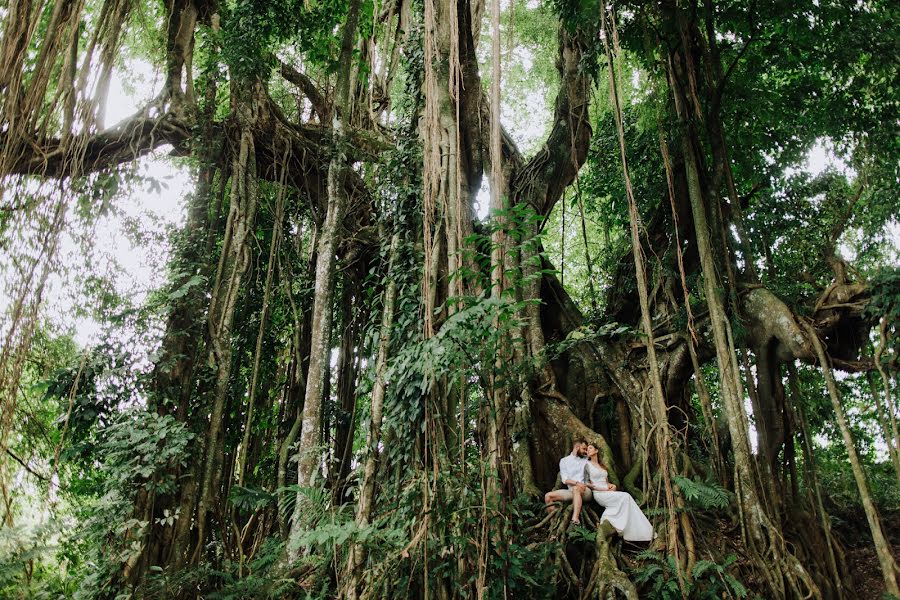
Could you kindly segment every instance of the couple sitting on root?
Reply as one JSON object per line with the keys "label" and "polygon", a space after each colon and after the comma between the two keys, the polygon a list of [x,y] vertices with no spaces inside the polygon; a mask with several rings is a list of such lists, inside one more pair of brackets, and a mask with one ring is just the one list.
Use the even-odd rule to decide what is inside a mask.
{"label": "couple sitting on root", "polygon": [[545,502],[550,510],[555,510],[553,503],[573,501],[572,523],[579,525],[583,503],[592,499],[605,509],[599,521],[608,521],[625,540],[640,542],[652,541],[655,536],[652,526],[629,493],[616,491],[616,486],[608,481],[608,470],[600,460],[598,446],[583,439],[576,439],[571,454],[560,459],[560,479],[568,488],[555,490],[545,494]]}

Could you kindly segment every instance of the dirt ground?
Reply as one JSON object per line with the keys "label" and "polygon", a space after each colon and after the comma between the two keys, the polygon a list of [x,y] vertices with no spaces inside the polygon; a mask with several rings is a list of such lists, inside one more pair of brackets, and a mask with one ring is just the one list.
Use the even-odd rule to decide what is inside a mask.
{"label": "dirt ground", "polygon": [[[840,524],[833,531],[845,548],[847,564],[854,581],[856,600],[882,600],[885,593],[885,587],[880,567],[869,532],[868,525],[863,515],[841,515]],[[882,526],[892,546],[895,558],[900,562],[900,513],[889,514],[881,513]]]}

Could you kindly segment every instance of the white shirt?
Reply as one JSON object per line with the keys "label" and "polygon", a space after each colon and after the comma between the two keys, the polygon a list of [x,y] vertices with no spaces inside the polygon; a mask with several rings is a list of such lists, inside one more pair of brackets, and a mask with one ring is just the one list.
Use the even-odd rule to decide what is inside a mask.
{"label": "white shirt", "polygon": [[560,460],[560,475],[562,483],[565,485],[567,480],[571,480],[582,483],[585,481],[584,473],[588,460],[571,454],[564,457]]}

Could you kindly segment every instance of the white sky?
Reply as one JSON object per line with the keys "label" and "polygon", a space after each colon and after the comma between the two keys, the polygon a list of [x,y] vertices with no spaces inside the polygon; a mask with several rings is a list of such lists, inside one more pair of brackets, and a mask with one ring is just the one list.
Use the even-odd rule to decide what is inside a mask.
{"label": "white sky", "polygon": [[[114,205],[120,212],[101,217],[96,226],[95,244],[99,255],[116,272],[112,280],[119,295],[130,296],[136,305],[140,305],[148,292],[160,287],[165,281],[165,268],[169,255],[168,243],[160,243],[154,238],[164,235],[166,229],[181,226],[185,218],[185,196],[192,188],[193,183],[188,169],[177,166],[165,156],[169,148],[163,148],[138,161],[139,175],[156,179],[160,187],[153,189],[148,185],[140,185],[134,193],[122,195],[114,200]],[[134,60],[125,76],[119,69],[113,72],[105,126],[109,127],[131,116],[158,92],[162,77],[146,61]],[[55,320],[71,318],[72,293],[78,293],[77,282],[67,282],[58,277],[51,283],[48,305],[51,318]],[[89,317],[76,317],[72,324],[76,341],[82,346],[96,343],[102,325]],[[65,237],[61,247],[61,257],[65,263],[78,260],[82,251],[72,237]],[[133,244],[126,233],[127,219],[139,221],[143,230],[149,233],[144,244]]]}

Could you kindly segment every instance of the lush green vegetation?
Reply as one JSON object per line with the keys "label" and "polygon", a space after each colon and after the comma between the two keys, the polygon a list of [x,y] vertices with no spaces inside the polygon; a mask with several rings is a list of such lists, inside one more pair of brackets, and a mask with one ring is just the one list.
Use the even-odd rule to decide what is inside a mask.
{"label": "lush green vegetation", "polygon": [[[53,0],[11,0],[0,7],[0,500],[0,598],[876,598],[900,595],[896,550],[900,545],[900,334],[900,114],[898,9],[881,1],[519,2],[495,5],[469,0]],[[648,545],[623,542],[590,503],[580,526],[570,524],[571,507],[547,513],[542,495],[557,486],[557,463],[581,436],[597,445],[615,483],[639,502],[659,536]],[[190,182],[178,202],[183,219],[149,210],[180,192],[179,177]],[[108,117],[137,97],[137,112],[116,125]]]}

